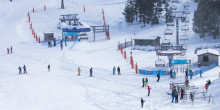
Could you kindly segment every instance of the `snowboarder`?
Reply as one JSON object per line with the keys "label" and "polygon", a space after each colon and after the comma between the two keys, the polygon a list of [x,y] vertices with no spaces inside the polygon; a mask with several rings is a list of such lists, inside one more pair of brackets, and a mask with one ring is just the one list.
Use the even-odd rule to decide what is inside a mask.
{"label": "snowboarder", "polygon": [[188,80],[188,69],[187,68],[185,72],[185,76]]}
{"label": "snowboarder", "polygon": [[206,94],[208,91],[208,83],[205,84]]}
{"label": "snowboarder", "polygon": [[24,71],[24,74],[27,74],[26,68],[25,64],[23,67]]}
{"label": "snowboarder", "polygon": [[159,82],[160,78],[160,74],[158,72],[157,77],[158,78],[157,82]]}
{"label": "snowboarder", "polygon": [[93,71],[92,69],[94,68],[90,68],[90,77],[92,77]]}
{"label": "snowboarder", "polygon": [[12,45],[10,48],[11,54],[12,52]]}
{"label": "snowboarder", "polygon": [[174,96],[174,91],[173,89],[171,94],[172,98],[172,102],[173,104]]}
{"label": "snowboarder", "polygon": [[7,48],[7,52],[9,55],[9,48]]}
{"label": "snowboarder", "polygon": [[18,71],[19,69],[19,74],[22,74],[22,70],[20,66],[19,65]]}
{"label": "snowboarder", "polygon": [[48,66],[48,72],[50,72],[50,63]]}
{"label": "snowboarder", "polygon": [[150,89],[151,89],[149,85],[148,87],[148,97],[150,94]]}
{"label": "snowboarder", "polygon": [[175,103],[178,103],[178,92],[176,90],[174,91]]}
{"label": "snowboarder", "polygon": [[141,107],[143,108],[144,103],[145,101],[144,102],[143,98],[141,98]]}
{"label": "snowboarder", "polygon": [[113,75],[115,75],[115,74],[116,69],[114,65],[113,70]]}
{"label": "snowboarder", "polygon": [[145,83],[145,78],[142,78],[142,84],[143,82],[142,89],[144,87]]}
{"label": "snowboarder", "polygon": [[120,75],[121,75],[120,71],[120,67],[118,65],[117,71],[119,76]]}
{"label": "snowboarder", "polygon": [[79,66],[78,69],[78,76],[80,76],[80,71],[81,71]]}
{"label": "snowboarder", "polygon": [[181,87],[180,93],[181,95],[180,100],[183,99],[184,91]]}
{"label": "snowboarder", "polygon": [[148,78],[146,78],[145,81],[145,87],[148,87]]}

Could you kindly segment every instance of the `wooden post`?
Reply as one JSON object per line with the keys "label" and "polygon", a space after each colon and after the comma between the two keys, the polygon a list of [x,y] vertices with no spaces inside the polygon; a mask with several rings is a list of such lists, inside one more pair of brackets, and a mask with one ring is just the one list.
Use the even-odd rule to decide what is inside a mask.
{"label": "wooden post", "polygon": [[135,67],[136,71],[136,75],[138,72],[138,66],[136,61],[136,69]]}
{"label": "wooden post", "polygon": [[33,14],[35,10],[34,9],[33,7]]}
{"label": "wooden post", "polygon": [[44,5],[44,11],[46,11],[46,5]]}
{"label": "wooden post", "polygon": [[126,60],[126,51],[124,49],[124,57]]}

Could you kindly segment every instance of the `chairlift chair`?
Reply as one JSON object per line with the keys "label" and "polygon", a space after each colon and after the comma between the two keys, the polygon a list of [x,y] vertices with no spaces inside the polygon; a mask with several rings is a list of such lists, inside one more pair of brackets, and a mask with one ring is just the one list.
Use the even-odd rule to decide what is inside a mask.
{"label": "chairlift chair", "polygon": [[180,40],[188,40],[188,35],[186,34],[184,34],[180,36]]}
{"label": "chairlift chair", "polygon": [[167,24],[168,28],[170,26],[174,26],[174,23],[172,22],[168,22]]}
{"label": "chairlift chair", "polygon": [[158,67],[165,67],[165,60],[163,59],[157,59],[155,62],[155,66]]}
{"label": "chairlift chair", "polygon": [[190,14],[190,10],[185,10],[184,9],[183,14]]}
{"label": "chairlift chair", "polygon": [[172,3],[178,3],[180,1],[178,0],[172,0]]}
{"label": "chairlift chair", "polygon": [[170,45],[171,43],[169,39],[165,39],[162,41],[162,45]]}
{"label": "chairlift chair", "polygon": [[189,31],[189,26],[187,25],[182,25],[181,28],[182,31]]}
{"label": "chairlift chair", "polygon": [[187,3],[184,3],[184,7],[190,7],[190,3],[189,2],[185,2]]}
{"label": "chairlift chair", "polygon": [[177,6],[176,5],[172,5],[171,8],[171,10],[177,10]]}
{"label": "chairlift chair", "polygon": [[172,35],[173,34],[173,30],[171,29],[165,29],[164,35]]}

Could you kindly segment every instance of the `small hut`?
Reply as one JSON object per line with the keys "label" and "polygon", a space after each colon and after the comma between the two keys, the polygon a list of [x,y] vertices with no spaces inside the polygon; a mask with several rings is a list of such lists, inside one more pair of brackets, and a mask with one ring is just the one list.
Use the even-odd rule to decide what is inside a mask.
{"label": "small hut", "polygon": [[199,66],[208,66],[217,62],[219,62],[219,51],[211,49],[204,49],[199,51],[198,50],[197,56],[198,54],[198,60]]}
{"label": "small hut", "polygon": [[139,36],[135,38],[134,39],[134,45],[149,46],[147,45],[154,46],[160,46],[160,38],[162,37],[156,36]]}

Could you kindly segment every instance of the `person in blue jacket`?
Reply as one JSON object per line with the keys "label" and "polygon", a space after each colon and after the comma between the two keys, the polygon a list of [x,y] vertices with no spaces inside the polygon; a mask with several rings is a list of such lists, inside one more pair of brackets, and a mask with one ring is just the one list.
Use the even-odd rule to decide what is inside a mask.
{"label": "person in blue jacket", "polygon": [[114,65],[113,70],[113,75],[115,75],[115,74],[116,69]]}
{"label": "person in blue jacket", "polygon": [[192,79],[193,73],[191,69],[190,72],[190,79]]}
{"label": "person in blue jacket", "polygon": [[171,94],[172,98],[172,104],[174,100],[174,94],[175,96],[174,91],[173,89]]}
{"label": "person in blue jacket", "polygon": [[176,72],[174,70],[173,74],[173,78],[176,79]]}
{"label": "person in blue jacket", "polygon": [[202,78],[202,70],[200,70],[200,78]]}
{"label": "person in blue jacket", "polygon": [[22,74],[22,69],[19,65],[18,71],[19,69],[19,74]]}

